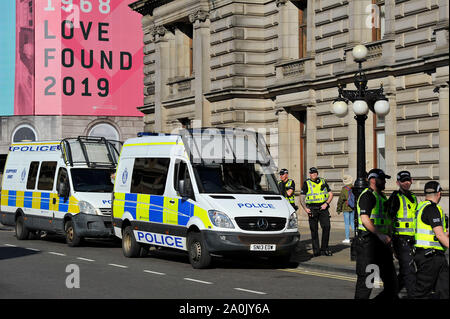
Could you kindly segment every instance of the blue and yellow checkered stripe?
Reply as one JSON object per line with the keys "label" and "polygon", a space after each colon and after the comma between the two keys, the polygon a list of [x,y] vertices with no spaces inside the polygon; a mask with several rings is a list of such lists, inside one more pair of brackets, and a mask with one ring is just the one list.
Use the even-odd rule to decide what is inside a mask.
{"label": "blue and yellow checkered stripe", "polygon": [[173,198],[156,195],[152,195],[125,193],[115,193],[113,212],[114,218],[122,218],[124,213],[126,212],[130,213],[134,220],[141,221],[145,221],[159,223],[182,226],[186,226],[190,218],[194,216],[199,218],[207,228],[213,228],[208,216],[207,211],[187,201],[177,198]]}
{"label": "blue and yellow checkered stripe", "polygon": [[72,196],[66,202],[55,193],[45,192],[27,191],[1,190],[1,203],[2,207],[7,207],[5,206],[27,208],[65,212],[75,214],[79,213],[78,200]]}

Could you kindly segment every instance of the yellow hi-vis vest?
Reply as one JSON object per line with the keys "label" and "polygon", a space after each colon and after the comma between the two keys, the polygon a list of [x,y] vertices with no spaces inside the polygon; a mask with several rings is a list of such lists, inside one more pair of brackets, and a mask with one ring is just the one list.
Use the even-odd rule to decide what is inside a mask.
{"label": "yellow hi-vis vest", "polygon": [[400,235],[414,236],[415,232],[415,215],[417,207],[417,199],[415,195],[411,193],[414,201],[410,201],[410,199],[402,193],[398,192],[397,197],[399,198],[400,206],[397,212],[397,220],[395,224],[395,234]]}
{"label": "yellow hi-vis vest", "polygon": [[325,184],[325,180],[321,178],[319,178],[319,183],[314,182],[309,179],[306,181],[308,186],[308,192],[307,192],[305,200],[306,204],[317,204],[324,203],[329,197],[328,191],[325,189],[322,190],[322,186]]}
{"label": "yellow hi-vis vest", "polygon": [[[285,197],[290,203],[291,204],[295,205],[295,197],[293,192],[291,196],[287,196]],[[290,179],[289,178],[285,185],[285,188],[287,188],[291,186],[292,184],[292,180]],[[279,181],[279,184],[284,183],[281,181]]]}
{"label": "yellow hi-vis vest", "polygon": [[[426,201],[420,203],[417,210],[416,223],[415,242],[415,246],[426,249],[433,249],[445,251],[446,249],[439,241],[436,237],[434,232],[431,226],[426,224],[422,220],[422,215],[425,208],[432,203],[430,201]],[[442,208],[438,205],[436,205],[440,213],[440,215],[443,225],[444,233],[446,229],[446,223]]]}
{"label": "yellow hi-vis vest", "polygon": [[[376,206],[372,210],[369,217],[378,231],[384,234],[389,235],[390,225],[390,220],[384,207],[387,200],[386,196],[383,194],[381,195],[374,191],[372,192],[376,199]],[[364,226],[361,219],[361,211],[359,203],[361,198],[363,194],[371,190],[367,187],[361,194],[358,199],[357,203],[358,223],[358,230],[368,231]]]}

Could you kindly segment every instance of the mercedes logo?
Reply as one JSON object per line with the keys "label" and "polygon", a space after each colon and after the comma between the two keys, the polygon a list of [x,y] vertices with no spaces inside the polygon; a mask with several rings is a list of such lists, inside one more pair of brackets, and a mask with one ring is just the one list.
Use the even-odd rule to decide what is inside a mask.
{"label": "mercedes logo", "polygon": [[258,229],[263,230],[263,231],[268,229],[269,225],[268,220],[264,218],[260,218],[259,220],[258,218],[257,225]]}

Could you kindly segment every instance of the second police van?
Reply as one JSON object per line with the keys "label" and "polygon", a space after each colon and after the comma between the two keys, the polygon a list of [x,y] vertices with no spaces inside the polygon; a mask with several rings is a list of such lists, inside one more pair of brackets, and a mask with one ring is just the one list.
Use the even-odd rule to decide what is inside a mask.
{"label": "second police van", "polygon": [[125,257],[138,257],[151,246],[161,246],[187,251],[191,265],[195,268],[207,268],[211,262],[211,255],[222,255],[241,252],[272,257],[276,260],[288,261],[293,249],[299,241],[296,212],[289,203],[280,193],[274,173],[276,169],[262,135],[254,132],[238,129],[193,129],[182,131],[180,135],[160,134],[150,134],[128,140],[124,143],[118,164],[113,195],[113,223],[115,235],[122,239],[122,247]]}
{"label": "second police van", "polygon": [[101,137],[80,137],[53,141],[25,142],[15,143],[11,145],[6,162],[1,191],[0,222],[5,225],[15,226],[16,238],[20,240],[28,239],[30,235],[37,234],[42,231],[64,235],[69,246],[78,246],[85,237],[104,238],[113,237],[111,217],[111,196],[113,187],[112,174],[114,174],[117,163],[119,142],[107,140]]}

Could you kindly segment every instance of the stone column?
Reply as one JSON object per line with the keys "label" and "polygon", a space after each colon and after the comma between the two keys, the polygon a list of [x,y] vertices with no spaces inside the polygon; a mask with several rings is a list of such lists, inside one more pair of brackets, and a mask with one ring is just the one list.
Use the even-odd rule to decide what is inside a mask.
{"label": "stone column", "polygon": [[446,53],[448,56],[449,48],[449,0],[438,0],[439,10],[439,20],[434,29],[436,36],[436,48],[433,54],[437,54]]}
{"label": "stone column", "polygon": [[155,48],[155,119],[154,130],[157,132],[163,132],[166,127],[166,111],[162,105],[162,100],[169,95],[169,90],[166,84],[170,74],[170,47],[169,42],[170,34],[164,26],[154,26],[152,30],[152,35],[154,36]]}
{"label": "stone column", "polygon": [[443,189],[448,192],[449,188],[449,88],[448,84],[446,85],[442,85],[439,89],[439,181]]}
{"label": "stone column", "polygon": [[357,148],[358,150],[357,141],[357,122],[355,118],[355,114],[353,111],[353,103],[348,103],[349,110],[347,116],[345,118],[348,124],[348,172],[352,177],[355,182],[357,175]]}
{"label": "stone column", "polygon": [[393,176],[391,179],[387,180],[386,189],[393,190],[397,188],[396,181],[396,175],[398,171],[397,162],[397,125],[396,120],[397,116],[396,109],[397,111],[396,94],[396,84],[395,77],[390,76],[384,88],[384,92],[389,101],[390,111],[385,117],[385,144],[386,166],[386,174]]}
{"label": "stone column", "polygon": [[308,106],[307,109],[307,115],[306,113],[307,121],[306,119],[307,126],[306,130],[307,134],[306,140],[307,146],[307,159],[305,164],[307,169],[313,166],[316,166],[317,158],[317,122],[316,107],[312,106]]}
{"label": "stone column", "polygon": [[289,175],[297,184],[297,192],[299,188],[300,174],[300,122],[292,115],[283,110],[278,112],[278,161],[279,169],[286,168],[289,170]]}
{"label": "stone column", "polygon": [[298,58],[298,41],[299,37],[298,32],[298,9],[290,1],[286,0],[276,0],[276,5],[278,9],[279,13],[278,36],[278,43],[279,57],[280,61],[285,61]]}
{"label": "stone column", "polygon": [[189,15],[189,19],[193,26],[193,71],[195,78],[193,81],[193,88],[195,92],[195,115],[196,119],[201,120],[202,126],[205,127],[211,126],[211,120],[210,103],[204,96],[210,89],[210,26],[209,13],[203,10],[199,10]]}
{"label": "stone column", "polygon": [[349,36],[350,42],[348,43],[348,47],[352,47],[356,44],[363,43],[367,43],[372,41],[371,26],[366,25],[367,20],[371,15],[370,11],[366,13],[366,9],[372,4],[371,0],[360,0],[356,1],[349,1]]}
{"label": "stone column", "polygon": [[287,168],[289,164],[289,143],[288,120],[288,113],[282,109],[280,109],[276,112],[278,112],[278,164],[279,168]]}

